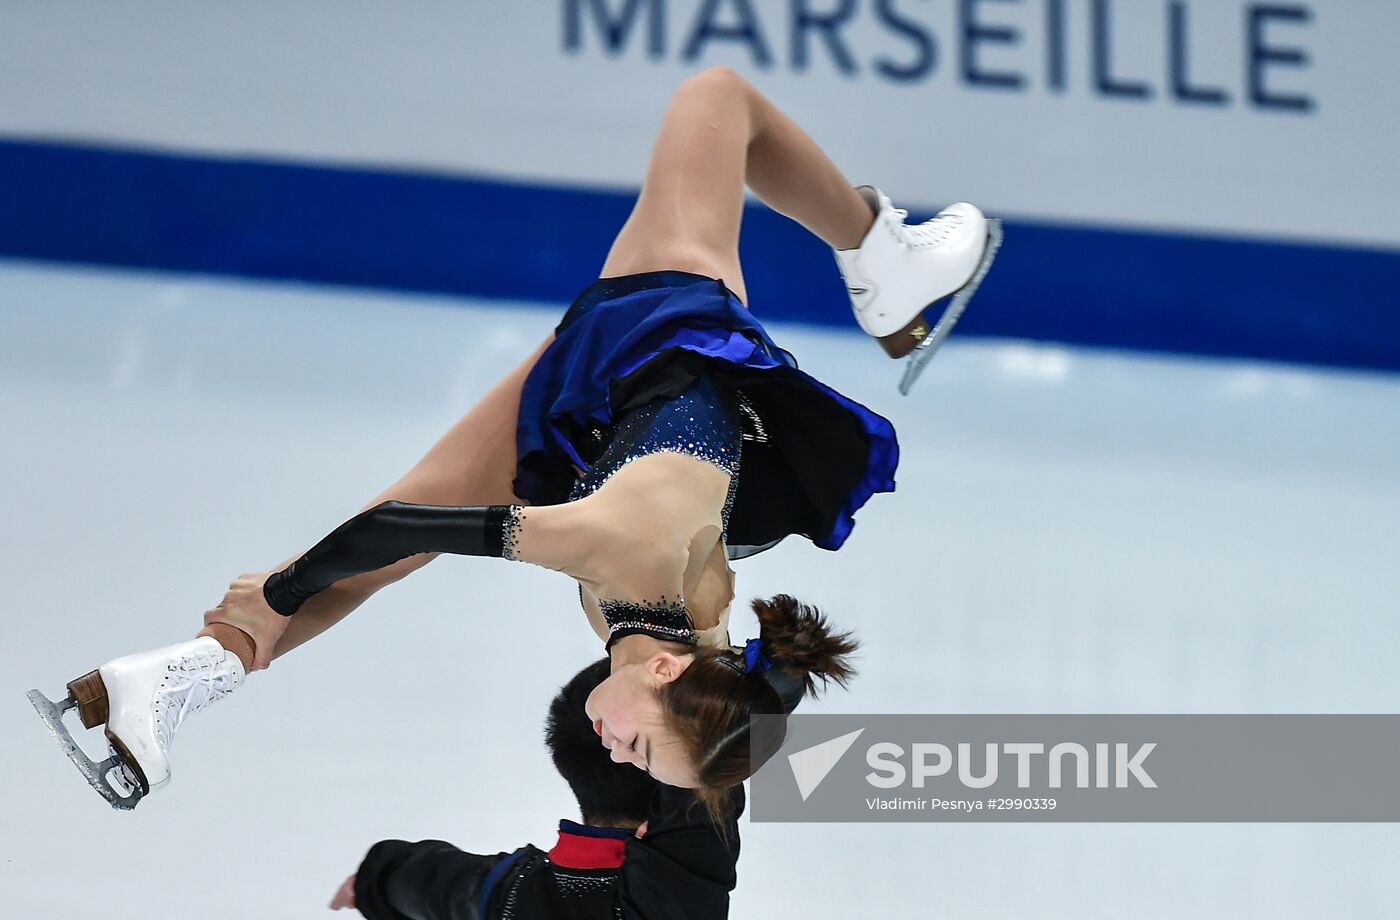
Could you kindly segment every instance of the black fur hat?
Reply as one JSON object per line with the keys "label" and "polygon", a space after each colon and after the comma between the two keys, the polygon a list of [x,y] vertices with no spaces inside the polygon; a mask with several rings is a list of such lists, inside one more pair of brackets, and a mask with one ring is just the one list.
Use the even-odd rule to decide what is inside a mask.
{"label": "black fur hat", "polygon": [[658,785],[657,781],[633,765],[614,762],[608,749],[602,744],[584,710],[586,698],[611,672],[610,659],[604,658],[583,669],[562,688],[551,703],[545,727],[545,738],[556,768],[573,790],[584,822],[615,825],[636,825],[647,819],[650,800]]}

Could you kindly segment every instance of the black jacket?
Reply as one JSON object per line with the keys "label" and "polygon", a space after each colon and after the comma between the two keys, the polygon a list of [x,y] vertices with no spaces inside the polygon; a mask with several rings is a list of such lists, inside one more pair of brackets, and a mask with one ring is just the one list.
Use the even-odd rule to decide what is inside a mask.
{"label": "black jacket", "polygon": [[490,856],[466,853],[443,841],[382,841],[370,850],[358,870],[355,889],[357,907],[368,920],[553,920],[557,918],[629,918],[633,920],[721,920],[728,915],[729,892],[735,887],[739,840],[737,820],[746,803],[741,785],[731,793],[731,809],[721,833],[688,791],[662,785],[652,799],[646,836],[637,838],[629,832],[561,823],[559,843],[548,853],[532,846]]}

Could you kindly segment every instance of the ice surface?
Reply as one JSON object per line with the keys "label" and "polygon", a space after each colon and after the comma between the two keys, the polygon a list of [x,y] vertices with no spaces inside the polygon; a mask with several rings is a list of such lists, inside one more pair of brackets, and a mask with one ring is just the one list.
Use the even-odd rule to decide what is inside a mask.
{"label": "ice surface", "polygon": [[[187,721],[174,747],[175,782],[131,813],[114,813],[84,784],[23,698],[32,686],[61,697],[64,683],[114,656],[191,637],[231,579],[304,549],[400,475],[479,395],[545,335],[563,308],[0,262],[0,584],[5,588],[0,741],[7,791],[0,809],[0,916],[45,918],[314,917],[376,839],[442,837],[483,853],[552,843],[556,819],[575,816],[570,795],[545,758],[540,724],[553,689],[600,651],[564,579],[543,569],[446,558],[381,593],[340,626],[252,679],[233,699]],[[1400,535],[1400,378],[1256,364],[1129,355],[954,337],[907,400],[894,392],[899,368],[860,334],[773,326],[806,369],[894,419],[903,449],[898,492],[873,499],[846,548],[832,556],[795,540],[738,566],[740,598],[789,591],[820,606],[864,639],[861,677],[808,712],[1396,712]],[[747,822],[733,917],[1359,917],[1400,915],[1395,825],[752,825]],[[736,609],[734,639],[752,634],[752,616]]]}

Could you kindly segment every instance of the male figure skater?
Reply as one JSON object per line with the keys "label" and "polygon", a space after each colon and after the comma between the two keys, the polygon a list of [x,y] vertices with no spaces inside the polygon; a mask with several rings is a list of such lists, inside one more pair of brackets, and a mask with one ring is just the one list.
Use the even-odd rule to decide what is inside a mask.
{"label": "male figure skater", "polygon": [[561,819],[557,844],[547,852],[528,844],[512,852],[488,856],[466,853],[446,842],[383,840],[370,849],[356,873],[344,882],[330,907],[355,907],[369,920],[509,920],[513,918],[630,918],[640,920],[721,920],[728,915],[729,892],[735,887],[739,841],[737,820],[745,805],[742,784],[733,788],[724,828],[717,828],[689,791],[660,784],[635,766],[614,762],[594,732],[583,708],[589,693],[611,672],[608,658],[581,670],[552,700],[546,724],[546,739],[555,765],[576,795],[583,824]]}

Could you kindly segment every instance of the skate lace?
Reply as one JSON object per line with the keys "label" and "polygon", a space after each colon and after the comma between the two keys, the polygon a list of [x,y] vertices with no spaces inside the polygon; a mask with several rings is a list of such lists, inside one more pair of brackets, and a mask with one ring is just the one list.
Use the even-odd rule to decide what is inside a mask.
{"label": "skate lace", "polygon": [[168,752],[174,736],[186,716],[198,712],[227,695],[233,689],[231,673],[225,665],[223,653],[200,653],[182,659],[170,665],[162,681],[156,715],[155,727],[162,750]]}
{"label": "skate lace", "polygon": [[892,214],[896,219],[906,244],[915,248],[919,248],[936,245],[946,240],[962,223],[962,216],[954,214],[941,215],[921,224],[911,226],[905,223],[908,216],[908,209],[892,208]]}

